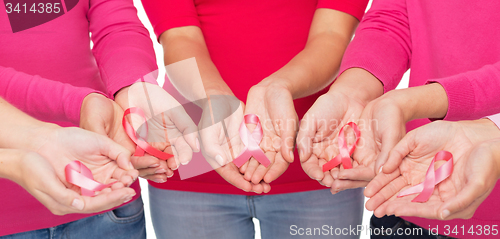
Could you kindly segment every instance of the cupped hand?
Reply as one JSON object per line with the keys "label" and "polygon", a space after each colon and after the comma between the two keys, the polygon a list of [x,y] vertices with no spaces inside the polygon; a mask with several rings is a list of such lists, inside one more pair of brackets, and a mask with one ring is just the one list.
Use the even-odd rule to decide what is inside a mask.
{"label": "cupped hand", "polygon": [[[367,210],[374,210],[374,215],[380,217],[384,215],[413,216],[436,219],[470,218],[473,212],[491,191],[492,187],[498,177],[496,163],[491,157],[485,157],[488,153],[484,144],[473,150],[474,146],[485,140],[499,136],[497,127],[486,119],[475,122],[466,121],[462,122],[451,122],[437,121],[411,131],[396,145],[389,155],[388,161],[384,164],[382,172],[370,182],[365,190],[365,196],[370,197],[366,205]],[[427,202],[421,203],[410,202],[418,195],[410,195],[402,197],[396,197],[399,193],[413,185],[421,183],[425,177],[426,172],[435,155],[443,149],[452,153],[454,165],[452,175],[436,186],[433,193]],[[437,161],[437,167],[441,165],[443,161]]]}
{"label": "cupped hand", "polygon": [[[264,153],[271,163],[266,167],[253,158],[249,160],[245,166],[241,170],[245,175],[245,179],[250,181],[255,184],[262,181],[269,183],[273,181],[283,174],[294,159],[293,153],[298,126],[298,118],[294,107],[292,95],[286,88],[271,84],[259,85],[252,86],[248,94],[245,114],[254,114],[258,116],[263,130],[263,138],[260,145]],[[252,131],[256,126],[247,124],[248,130]]]}
{"label": "cupped hand", "polygon": [[[349,122],[357,122],[364,108],[365,104],[358,100],[341,91],[330,90],[329,92],[319,97],[313,105],[304,116],[301,122],[299,132],[297,138],[297,143],[302,167],[307,174],[321,184],[327,187],[331,187],[334,182],[334,175],[338,175],[339,166],[327,172],[323,172],[322,166],[336,156],[339,152],[337,139],[340,128]],[[356,187],[358,182],[345,182],[350,184],[344,186]],[[353,139],[348,139],[348,142],[354,142]],[[345,180],[335,180],[343,183]]]}
{"label": "cupped hand", "polygon": [[[136,151],[136,145],[125,132],[122,123],[124,111],[117,103],[100,94],[93,93],[86,96],[82,104],[80,122],[80,127],[82,128],[108,137],[124,147],[131,152]],[[133,165],[139,172],[139,176],[159,183],[165,182],[167,178],[173,176],[173,171],[167,166],[167,162],[147,154],[143,156],[132,156],[131,161]]]}
{"label": "cupped hand", "polygon": [[82,196],[73,190],[67,188],[62,182],[63,182],[51,163],[38,154],[33,152],[18,152],[22,155],[19,161],[19,177],[13,180],[20,185],[51,211],[54,215],[63,215],[73,213],[95,213],[107,210],[118,206],[131,200],[136,193],[133,189],[123,186],[110,190],[103,191],[94,197]]}
{"label": "cupped hand", "polygon": [[117,189],[121,187],[131,185],[138,176],[138,171],[134,169],[130,161],[130,152],[112,140],[105,136],[78,128],[73,127],[63,128],[57,127],[50,131],[46,134],[43,142],[41,142],[36,152],[45,158],[54,168],[59,179],[69,188],[77,190],[78,187],[66,182],[65,173],[65,166],[71,162],[77,160],[81,162],[90,169],[95,180],[101,183],[106,184],[118,181],[119,183],[112,184],[111,189]]}
{"label": "cupped hand", "polygon": [[406,120],[403,108],[400,105],[397,98],[393,97],[391,93],[388,93],[367,104],[363,111],[359,120],[358,125],[361,134],[359,142],[353,156],[354,161],[353,168],[341,170],[338,174],[340,180],[336,180],[332,186],[332,190],[337,192],[343,189],[352,188],[348,185],[359,187],[364,187],[375,177],[383,163],[387,160],[390,151],[403,137],[406,133]]}
{"label": "cupped hand", "polygon": [[[152,146],[161,151],[174,155],[175,156],[167,160],[167,164],[170,169],[175,170],[182,164],[185,165],[192,159],[193,152],[199,152],[200,148],[198,130],[191,118],[180,104],[169,94],[163,89],[157,85],[143,82],[138,82],[125,89],[123,89],[116,95],[115,100],[122,108],[137,107],[143,111],[147,120],[148,131],[147,140]],[[140,132],[141,127],[145,127],[144,119],[135,114],[128,117],[134,129]]]}
{"label": "cupped hand", "polygon": [[271,187],[266,183],[260,183],[254,184],[245,179],[236,166],[232,162],[244,149],[239,132],[240,125],[243,120],[243,112],[246,105],[234,96],[216,92],[209,92],[208,100],[202,105],[203,111],[199,126],[199,132],[201,139],[201,145],[202,152],[206,160],[224,179],[234,186],[247,192],[252,191],[257,193],[268,192]]}

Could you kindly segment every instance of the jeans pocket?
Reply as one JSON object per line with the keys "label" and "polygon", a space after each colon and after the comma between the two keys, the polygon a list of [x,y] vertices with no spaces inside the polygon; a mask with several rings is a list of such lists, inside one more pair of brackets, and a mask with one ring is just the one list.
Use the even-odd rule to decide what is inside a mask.
{"label": "jeans pocket", "polygon": [[113,222],[118,223],[130,223],[138,221],[142,219],[144,219],[144,209],[142,200],[141,196],[135,200],[125,205],[110,211],[106,213]]}

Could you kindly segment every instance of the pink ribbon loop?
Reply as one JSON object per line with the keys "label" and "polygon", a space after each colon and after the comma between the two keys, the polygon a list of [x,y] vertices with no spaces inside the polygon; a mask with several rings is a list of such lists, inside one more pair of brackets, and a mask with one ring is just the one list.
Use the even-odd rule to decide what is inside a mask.
{"label": "pink ribbon loop", "polygon": [[[246,114],[244,118],[243,122],[241,123],[239,131],[241,139],[245,147],[242,153],[232,161],[238,167],[240,167],[252,157],[253,157],[263,165],[268,168],[270,162],[262,150],[259,145],[263,138],[263,131],[258,116],[254,114]],[[256,126],[252,133],[250,132],[246,126],[246,124],[255,124]]]}
{"label": "pink ribbon loop", "polygon": [[[351,157],[355,149],[360,137],[360,131],[357,126],[357,124],[353,122],[349,122],[340,129],[338,137],[339,154],[327,163],[323,165],[323,172],[328,171],[336,167],[341,164],[342,164],[345,169],[349,169],[352,168]],[[350,126],[353,130],[356,138],[354,144],[349,147],[345,138],[344,130],[346,126]]]}
{"label": "pink ribbon loop", "polygon": [[[144,156],[145,152],[162,160],[166,160],[169,158],[173,157],[173,155],[163,152],[151,146],[144,138],[147,138],[148,126],[146,118],[144,113],[141,108],[132,107],[125,110],[124,115],[122,120],[122,124],[126,133],[130,138],[137,146],[135,151],[134,156]],[[126,119],[126,116],[130,114],[136,114],[143,118],[145,127],[145,133],[142,135],[137,135],[134,129]]]}
{"label": "pink ribbon loop", "polygon": [[[409,188],[400,193],[397,197],[401,197],[413,194],[420,193],[419,195],[412,200],[412,202],[424,202],[428,201],[432,194],[434,190],[435,186],[447,178],[452,174],[453,170],[453,157],[451,153],[447,151],[439,151],[434,157],[426,173],[425,177],[424,182]],[[435,166],[435,161],[443,160],[447,162],[442,165],[436,170],[434,170]]]}
{"label": "pink ribbon loop", "polygon": [[81,194],[84,196],[89,196],[91,197],[95,195],[95,192],[100,191],[110,186],[115,183],[103,184],[98,182],[94,180],[92,172],[83,164],[79,161],[74,161],[65,166],[65,175],[68,182],[73,184],[81,188]]}

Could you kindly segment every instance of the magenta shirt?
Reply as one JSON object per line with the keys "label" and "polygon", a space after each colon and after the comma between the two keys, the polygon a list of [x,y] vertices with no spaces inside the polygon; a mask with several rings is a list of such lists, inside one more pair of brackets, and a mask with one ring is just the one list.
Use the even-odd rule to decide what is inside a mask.
{"label": "magenta shirt", "polygon": [[[14,105],[38,119],[58,123],[63,126],[77,126],[79,122],[81,102],[88,93],[100,91],[111,97],[120,89],[133,83],[144,75],[157,69],[155,57],[149,34],[139,20],[132,0],[65,0],[65,9],[60,5],[60,16],[43,24],[19,31],[20,24],[36,22],[44,17],[51,18],[50,14],[33,16],[28,14],[21,22],[11,18],[7,13],[6,5],[0,3],[0,95]],[[0,236],[55,226],[90,216],[78,214],[56,216],[18,185],[6,179],[0,179],[0,186],[2,193],[0,197]],[[137,197],[141,194],[138,182],[133,185],[137,192]],[[21,6],[21,13],[14,12],[10,14],[20,14],[25,10]],[[90,47],[91,40],[94,44],[93,51]]]}
{"label": "magenta shirt", "polygon": [[[406,70],[411,67],[409,87],[423,85],[429,82],[438,82],[445,88],[449,100],[449,107],[445,120],[454,120],[477,119],[500,112],[500,103],[498,95],[500,91],[500,29],[497,25],[500,21],[500,2],[483,0],[470,1],[466,0],[421,1],[415,0],[375,0],[357,30],[355,38],[348,48],[343,60],[341,71],[355,67],[363,68],[375,75],[384,85],[384,91],[393,90],[398,84]],[[500,221],[499,204],[500,188],[496,187],[470,220],[437,221],[418,218],[404,218],[426,229],[438,226],[440,235],[446,233],[445,226],[451,226],[450,232],[455,226],[467,228],[464,235],[449,234],[449,236],[467,238],[485,236],[466,233],[471,226],[475,226],[474,231],[478,232],[477,226],[498,225]],[[406,125],[408,131],[431,121],[427,119],[413,120]]]}

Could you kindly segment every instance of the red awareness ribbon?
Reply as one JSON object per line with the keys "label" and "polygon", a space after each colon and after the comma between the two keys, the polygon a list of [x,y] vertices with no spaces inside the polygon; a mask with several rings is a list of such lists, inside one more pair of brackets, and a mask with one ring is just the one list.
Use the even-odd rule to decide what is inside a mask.
{"label": "red awareness ribbon", "polygon": [[103,184],[98,182],[93,179],[93,175],[91,171],[83,164],[79,161],[74,161],[65,166],[65,172],[66,180],[71,183],[81,188],[81,194],[84,196],[90,196],[90,197],[94,196],[96,191],[100,191],[110,186],[115,183]]}
{"label": "red awareness ribbon", "polygon": [[[241,139],[245,147],[242,153],[232,161],[238,167],[240,167],[252,157],[253,157],[263,165],[267,168],[270,163],[269,159],[265,155],[259,145],[263,138],[263,131],[258,116],[254,114],[248,114],[244,116],[244,119],[241,124],[239,131]],[[246,124],[255,124],[256,126],[252,133],[250,132],[246,126]]]}
{"label": "red awareness ribbon", "polygon": [[[353,122],[349,122],[340,129],[338,137],[339,154],[327,163],[323,165],[323,172],[328,171],[336,167],[341,164],[342,164],[345,169],[349,169],[352,168],[351,158],[350,155],[352,155],[356,147],[357,142],[359,141],[360,135],[360,131],[357,126],[357,124]],[[349,147],[345,138],[344,129],[346,126],[350,126],[353,130],[356,137],[355,143]]]}
{"label": "red awareness ribbon", "polygon": [[[146,117],[142,109],[136,107],[132,107],[125,110],[124,115],[122,121],[123,126],[125,131],[130,138],[137,146],[135,151],[134,156],[144,156],[145,152],[162,160],[166,160],[169,158],[173,157],[173,155],[163,152],[151,146],[145,139],[147,137],[148,127]],[[145,135],[137,135],[134,129],[126,119],[126,116],[130,114],[136,114],[143,118],[145,127]]]}
{"label": "red awareness ribbon", "polygon": [[[428,169],[425,177],[424,182],[409,188],[400,193],[397,197],[401,197],[413,194],[420,193],[417,197],[412,200],[412,202],[424,202],[428,201],[432,194],[434,190],[435,186],[447,178],[452,174],[453,170],[453,157],[451,153],[447,151],[439,151],[434,157]],[[445,163],[436,170],[434,168],[435,162],[441,160],[448,161]]]}

